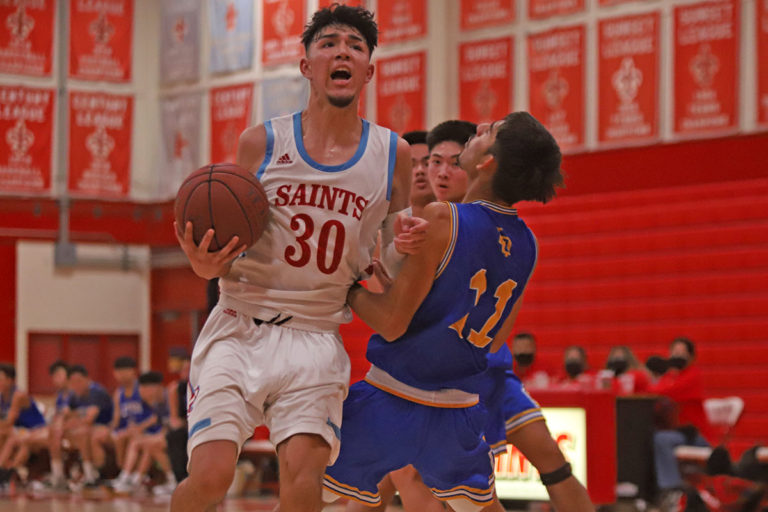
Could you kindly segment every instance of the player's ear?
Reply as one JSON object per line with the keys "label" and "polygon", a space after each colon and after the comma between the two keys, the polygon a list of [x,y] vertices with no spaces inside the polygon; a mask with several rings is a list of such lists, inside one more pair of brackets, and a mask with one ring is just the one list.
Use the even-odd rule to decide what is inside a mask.
{"label": "player's ear", "polygon": [[302,57],[300,61],[300,71],[303,76],[308,79],[311,78],[311,66],[307,57]]}
{"label": "player's ear", "polygon": [[373,76],[375,69],[375,65],[371,63],[368,66],[366,73],[365,83],[369,83]]}
{"label": "player's ear", "polygon": [[483,171],[495,171],[497,164],[497,162],[492,154],[489,153],[483,156],[480,162],[476,166],[478,170]]}

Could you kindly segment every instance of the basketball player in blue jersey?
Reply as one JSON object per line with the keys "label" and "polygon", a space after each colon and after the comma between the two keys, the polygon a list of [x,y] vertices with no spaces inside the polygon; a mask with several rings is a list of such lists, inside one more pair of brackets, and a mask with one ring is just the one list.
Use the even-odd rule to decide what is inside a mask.
{"label": "basketball player in blue jersey", "polygon": [[42,439],[48,434],[44,431],[45,421],[34,399],[25,392],[15,387],[16,370],[11,364],[0,364],[0,484],[5,484],[11,477],[14,470],[24,464],[28,458],[29,452],[24,447],[23,441],[30,437]]}
{"label": "basketball player in blue jersey", "polygon": [[114,409],[112,423],[112,437],[114,444],[118,467],[123,467],[126,449],[131,439],[142,431],[136,427],[137,419],[142,414],[142,402],[139,392],[137,362],[133,357],[122,356],[115,359],[113,366],[113,374],[118,386],[113,395]]}
{"label": "basketball player in blue jersey", "polygon": [[384,294],[374,294],[359,286],[351,288],[348,299],[354,311],[379,334],[370,338],[367,355],[373,366],[364,381],[354,385],[345,403],[341,451],[335,464],[327,469],[324,497],[344,496],[374,505],[379,502],[377,484],[385,473],[412,463],[434,495],[458,511],[503,510],[494,493],[493,456],[483,436],[488,414],[474,389],[474,380],[488,368],[487,352],[496,352],[510,335],[523,293],[536,261],[536,239],[511,206],[521,200],[549,201],[562,181],[560,151],[552,135],[528,113],[518,112],[490,125],[481,124],[458,158],[469,179],[464,204],[432,203],[425,208],[425,218],[430,224],[424,250],[408,257],[396,279]]}
{"label": "basketball player in blue jersey", "polygon": [[232,480],[240,447],[259,424],[267,424],[280,464],[280,507],[283,512],[320,510],[322,503],[322,474],[338,453],[342,403],[347,392],[350,364],[338,334],[338,325],[352,319],[346,300],[348,288],[370,267],[378,232],[382,227],[383,259],[396,259],[416,250],[424,240],[425,221],[397,214],[407,207],[411,168],[408,144],[391,131],[357,117],[360,92],[373,75],[371,54],[377,42],[377,28],[371,13],[359,7],[336,5],[316,11],[301,37],[307,54],[300,61],[301,74],[310,82],[310,94],[306,110],[249,128],[240,135],[237,164],[252,171],[263,184],[270,203],[270,220],[261,239],[241,257],[237,257],[243,250],[235,236],[220,252],[207,253],[214,232],[209,229],[198,246],[193,242],[191,224],[176,227],[179,241],[195,273],[204,278],[220,277],[220,298],[198,338],[191,361],[188,403],[189,443],[189,477],[176,488],[171,503],[171,511],[211,510],[225,495]]}
{"label": "basketball player in blue jersey", "polygon": [[45,489],[63,491],[67,489],[64,472],[64,467],[62,457],[62,445],[65,429],[65,425],[69,411],[69,405],[72,399],[73,393],[68,387],[68,365],[63,360],[56,360],[49,368],[49,374],[56,393],[54,414],[50,421],[47,443],[50,459],[51,472],[45,483]]}

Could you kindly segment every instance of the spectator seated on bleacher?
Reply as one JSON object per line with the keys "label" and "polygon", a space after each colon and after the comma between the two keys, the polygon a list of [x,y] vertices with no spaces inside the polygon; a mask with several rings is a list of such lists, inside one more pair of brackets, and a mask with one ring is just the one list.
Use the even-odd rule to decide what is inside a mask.
{"label": "spectator seated on bleacher", "polygon": [[654,435],[654,452],[657,483],[661,494],[662,511],[676,507],[681,493],[682,481],[674,449],[681,445],[710,446],[706,438],[711,438],[711,430],[703,408],[704,393],[700,370],[695,365],[695,346],[689,339],[681,337],[672,341],[668,360],[670,369],[655,383],[649,387],[649,391],[666,397],[668,401],[660,400],[660,407],[666,411],[657,422],[658,429]]}
{"label": "spectator seated on bleacher", "polygon": [[650,384],[650,378],[648,372],[638,363],[637,359],[631,349],[623,345],[611,347],[605,366],[611,373],[610,388],[618,395],[622,396],[635,394],[646,393]]}
{"label": "spectator seated on bleacher", "polygon": [[592,370],[588,368],[586,351],[580,346],[569,346],[564,353],[564,372],[555,382],[554,387],[559,390],[578,391],[596,390],[596,373]]}
{"label": "spectator seated on bleacher", "polygon": [[0,485],[6,486],[14,472],[19,472],[28,459],[29,453],[27,442],[33,440],[44,441],[47,436],[45,420],[35,400],[25,392],[16,388],[15,381],[16,374],[14,366],[7,364],[0,364]]}
{"label": "spectator seated on bleacher", "polygon": [[512,351],[514,359],[513,364],[513,369],[515,374],[522,382],[527,389],[543,389],[549,386],[551,379],[549,372],[540,364],[536,357],[536,341],[534,335],[528,332],[522,332],[515,335],[512,342]]}

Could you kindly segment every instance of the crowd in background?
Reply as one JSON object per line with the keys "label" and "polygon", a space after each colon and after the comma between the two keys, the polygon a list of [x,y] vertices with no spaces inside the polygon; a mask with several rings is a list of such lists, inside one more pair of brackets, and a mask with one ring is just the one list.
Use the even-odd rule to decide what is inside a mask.
{"label": "crowd in background", "polygon": [[126,356],[115,359],[113,366],[116,389],[110,394],[103,385],[93,380],[84,366],[57,360],[49,367],[49,376],[56,391],[53,404],[49,407],[15,386],[16,371],[12,364],[0,364],[0,484],[6,493],[12,485],[30,486],[33,490],[63,492],[108,485],[118,494],[133,495],[146,488],[156,495],[170,495],[186,474],[187,453],[186,394],[189,369],[189,355],[184,349],[173,349],[167,365],[173,381],[165,386],[163,373],[152,371],[139,373],[136,360]]}

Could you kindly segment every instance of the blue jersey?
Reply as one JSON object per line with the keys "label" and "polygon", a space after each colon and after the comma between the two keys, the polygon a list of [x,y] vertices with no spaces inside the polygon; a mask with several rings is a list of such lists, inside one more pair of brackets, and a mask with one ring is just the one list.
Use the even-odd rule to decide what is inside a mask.
{"label": "blue jersey", "polygon": [[[14,423],[14,426],[21,427],[29,429],[39,427],[45,425],[45,420],[34,399],[29,395],[29,405],[19,411],[19,414]],[[8,400],[5,400],[0,393],[0,418],[7,418],[14,396],[16,392],[16,388],[12,387]]]}
{"label": "blue jersey", "polygon": [[99,383],[91,382],[85,395],[81,396],[73,394],[70,401],[70,410],[77,411],[80,416],[84,416],[90,407],[95,406],[99,409],[94,424],[107,425],[111,422],[113,414],[113,403],[111,398],[105,389]]}
{"label": "blue jersey", "polygon": [[118,389],[118,396],[119,412],[120,416],[117,430],[125,429],[128,425],[140,422],[138,419],[142,413],[142,402],[139,391],[138,381],[135,381],[131,395],[126,395],[126,389],[122,387]]}
{"label": "blue jersey", "polygon": [[56,396],[55,405],[55,414],[59,414],[63,412],[67,408],[69,408],[73,395],[73,391],[64,389],[58,392]]}
{"label": "blue jersey", "polygon": [[413,387],[429,391],[446,388],[452,388],[474,392],[473,379],[489,367],[488,354],[491,342],[525,288],[536,262],[537,246],[533,234],[513,210],[483,200],[468,204],[451,204],[452,234],[450,242],[437,270],[433,286],[414,316],[405,334],[392,343],[377,335],[371,336],[366,356],[371,363],[401,382]]}
{"label": "blue jersey", "polygon": [[155,404],[150,405],[143,401],[143,421],[153,415],[156,415],[156,421],[148,427],[145,431],[148,434],[152,434],[160,432],[164,426],[168,423],[169,417],[169,406],[167,398],[167,394],[164,394],[163,399]]}

